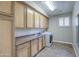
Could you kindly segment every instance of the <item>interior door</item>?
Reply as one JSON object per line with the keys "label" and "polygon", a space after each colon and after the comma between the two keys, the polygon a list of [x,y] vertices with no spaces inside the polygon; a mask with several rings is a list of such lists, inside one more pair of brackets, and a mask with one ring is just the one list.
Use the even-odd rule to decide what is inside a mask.
{"label": "interior door", "polygon": [[79,48],[79,15],[78,13],[78,18],[76,20],[76,34],[77,32],[76,37],[76,42]]}

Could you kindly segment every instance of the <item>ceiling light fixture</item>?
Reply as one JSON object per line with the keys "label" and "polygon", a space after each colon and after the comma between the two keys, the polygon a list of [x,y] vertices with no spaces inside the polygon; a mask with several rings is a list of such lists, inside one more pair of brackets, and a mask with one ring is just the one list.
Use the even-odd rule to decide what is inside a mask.
{"label": "ceiling light fixture", "polygon": [[45,3],[51,11],[54,11],[55,9],[54,5],[52,4],[48,1],[45,2]]}

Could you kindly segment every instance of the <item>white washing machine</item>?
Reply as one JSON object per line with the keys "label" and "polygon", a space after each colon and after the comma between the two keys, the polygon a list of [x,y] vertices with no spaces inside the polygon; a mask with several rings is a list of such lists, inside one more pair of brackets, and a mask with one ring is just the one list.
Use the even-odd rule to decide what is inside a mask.
{"label": "white washing machine", "polygon": [[53,42],[53,34],[50,32],[44,32],[43,35],[45,35],[46,43],[46,47],[51,47],[51,46]]}

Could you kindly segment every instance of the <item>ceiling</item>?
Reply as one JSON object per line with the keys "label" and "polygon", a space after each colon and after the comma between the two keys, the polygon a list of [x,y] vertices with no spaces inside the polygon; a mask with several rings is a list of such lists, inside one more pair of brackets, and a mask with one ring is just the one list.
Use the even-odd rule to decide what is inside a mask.
{"label": "ceiling", "polygon": [[34,1],[35,5],[36,4],[46,12],[48,16],[56,15],[61,14],[68,13],[72,12],[74,4],[74,2],[72,1],[51,1],[51,3],[53,3],[52,7],[54,5],[56,9],[53,11],[50,10],[44,3],[44,1]]}

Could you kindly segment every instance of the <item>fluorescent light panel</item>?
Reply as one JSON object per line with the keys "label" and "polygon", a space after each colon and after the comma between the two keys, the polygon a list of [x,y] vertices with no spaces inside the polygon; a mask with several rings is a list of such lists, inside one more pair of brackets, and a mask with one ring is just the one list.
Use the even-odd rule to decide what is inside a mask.
{"label": "fluorescent light panel", "polygon": [[45,3],[51,11],[54,11],[55,9],[55,7],[51,5],[52,4],[48,1],[45,2]]}

